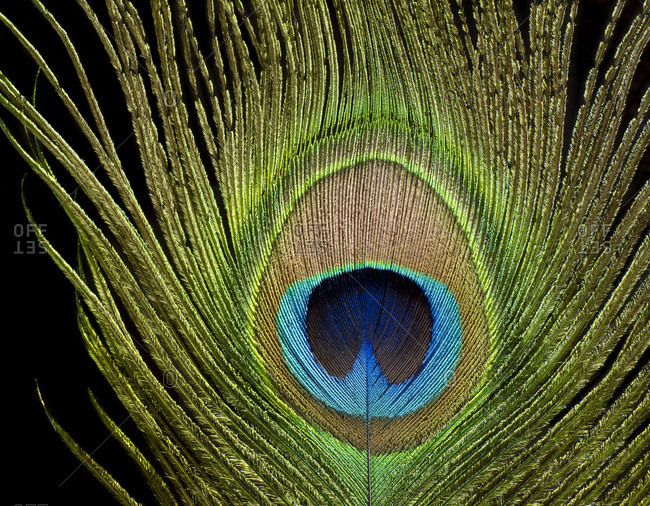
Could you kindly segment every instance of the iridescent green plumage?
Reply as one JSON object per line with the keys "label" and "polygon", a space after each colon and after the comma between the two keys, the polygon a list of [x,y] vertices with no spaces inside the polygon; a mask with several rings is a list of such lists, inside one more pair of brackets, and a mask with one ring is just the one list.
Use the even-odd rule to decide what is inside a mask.
{"label": "iridescent green plumage", "polygon": [[[646,90],[630,121],[624,114],[632,78],[650,38],[650,4],[644,3],[625,30],[610,64],[605,58],[625,4],[617,3],[587,81],[574,125],[567,122],[571,52],[577,3],[551,2],[531,5],[527,39],[511,6],[479,2],[471,11],[445,2],[206,2],[206,15],[189,18],[185,2],[151,2],[154,33],[147,33],[131,2],[106,0],[112,25],[110,35],[84,0],[79,0],[113,64],[130,116],[149,195],[135,195],[72,40],[40,3],[35,1],[59,35],[80,79],[91,112],[86,118],[58,84],[48,64],[5,16],[0,18],[34,59],[89,142],[116,192],[108,192],[93,170],[2,74],[0,100],[49,154],[32,153],[3,122],[3,130],[36,174],[51,188],[78,231],[83,260],[79,270],[70,266],[41,235],[45,248],[80,293],[79,323],[88,351],[148,442],[149,462],[96,403],[101,418],[141,468],[157,499],[163,504],[417,504],[642,502],[647,499],[650,395],[647,359],[650,312],[649,183],[645,183],[628,203],[623,201],[650,140],[650,93]],[[459,357],[443,388],[408,412],[373,417],[320,399],[308,377],[317,367],[298,361],[292,366],[293,321],[283,342],[279,309],[288,288],[305,279],[364,269],[414,273],[443,283],[458,304],[462,333]],[[53,421],[65,441],[124,504],[134,500]],[[57,179],[60,169],[72,175],[101,218],[93,221]],[[386,342],[369,340],[393,385],[420,374],[416,363],[405,373],[378,352]],[[208,26],[210,47],[200,47],[194,32],[198,23]],[[160,378],[175,377],[173,389]],[[412,356],[401,350],[396,362]],[[413,345],[405,336],[400,349]],[[154,216],[142,210],[150,202]]]}

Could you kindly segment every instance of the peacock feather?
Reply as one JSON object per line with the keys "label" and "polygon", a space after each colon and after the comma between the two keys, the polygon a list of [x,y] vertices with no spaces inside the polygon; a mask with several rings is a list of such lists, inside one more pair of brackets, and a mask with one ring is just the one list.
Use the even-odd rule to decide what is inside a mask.
{"label": "peacock feather", "polygon": [[[639,168],[650,139],[650,91],[633,102],[630,91],[650,36],[650,2],[616,2],[576,104],[571,94],[577,2],[534,2],[523,19],[510,4],[489,2],[224,0],[197,2],[152,0],[145,9],[128,0],[107,0],[101,9],[77,0],[112,65],[137,147],[136,163],[148,191],[136,192],[115,132],[109,132],[103,107],[72,38],[39,0],[32,0],[58,37],[76,72],[84,100],[75,99],[57,80],[56,69],[5,15],[0,20],[39,67],[41,87],[49,83],[96,158],[89,161],[4,74],[0,74],[0,100],[8,114],[0,125],[11,143],[58,200],[78,233],[79,262],[64,258],[41,231],[38,239],[78,293],[78,324],[88,352],[143,436],[146,447],[134,443],[93,396],[98,415],[140,468],[156,499],[163,504],[642,504],[649,500],[650,186]],[[123,504],[137,501],[53,419],[63,440]]]}

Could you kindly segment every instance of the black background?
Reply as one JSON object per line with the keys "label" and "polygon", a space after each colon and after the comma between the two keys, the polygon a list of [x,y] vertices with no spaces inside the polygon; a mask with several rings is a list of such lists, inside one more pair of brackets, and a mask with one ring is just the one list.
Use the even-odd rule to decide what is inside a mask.
{"label": "black background", "polygon": [[[137,499],[148,503],[152,501],[138,471],[98,419],[88,399],[88,387],[96,392],[118,424],[126,420],[122,428],[131,434],[135,431],[124,410],[113,399],[109,390],[86,353],[76,324],[74,290],[47,255],[26,252],[32,248],[39,249],[34,236],[25,237],[27,221],[21,202],[21,183],[37,223],[44,224],[47,235],[67,260],[74,264],[76,252],[75,234],[58,204],[43,183],[29,171],[4,137],[0,135],[0,162],[4,179],[3,201],[9,203],[2,235],[5,255],[5,324],[3,328],[4,395],[5,445],[3,459],[9,466],[8,479],[3,478],[2,502],[8,504],[114,504],[112,497],[64,445],[49,423],[36,394],[37,381],[49,410],[62,426]],[[80,8],[73,1],[61,2],[44,2],[73,37],[108,119],[112,135],[117,145],[130,134],[129,124],[115,79],[94,33]],[[64,49],[48,25],[28,2],[3,5],[0,11],[19,26],[46,58],[78,104],[84,103]],[[592,63],[597,41],[609,16],[611,1],[590,1],[582,7],[576,36],[575,67],[571,82],[580,84]],[[24,95],[30,95],[37,69],[6,28],[0,27],[0,68],[18,87]],[[91,167],[95,159],[62,109],[55,106],[54,94],[42,76],[39,80],[37,106],[45,115],[83,155]],[[126,169],[137,167],[135,145],[132,137],[118,150]],[[636,100],[649,81],[647,64],[638,74],[632,101]],[[578,103],[583,90],[576,84],[572,90],[574,105]],[[0,117],[16,130],[16,125],[4,109]],[[649,176],[645,161],[638,178],[638,184]],[[631,1],[627,13],[631,15],[642,6]],[[61,175],[66,188],[74,188],[75,184]],[[519,15],[523,22],[527,10],[519,5]],[[92,3],[102,15],[105,9],[97,1]],[[104,27],[110,25],[104,16]]]}

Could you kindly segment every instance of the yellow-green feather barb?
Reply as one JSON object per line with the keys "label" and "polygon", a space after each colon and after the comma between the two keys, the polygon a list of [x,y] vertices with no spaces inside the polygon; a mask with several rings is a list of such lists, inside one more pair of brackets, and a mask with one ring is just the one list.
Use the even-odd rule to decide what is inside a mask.
{"label": "yellow-green feather barb", "polygon": [[[90,356],[144,437],[140,448],[93,396],[98,416],[138,466],[160,504],[428,505],[447,504],[646,504],[650,499],[650,276],[650,185],[640,168],[650,141],[648,82],[637,101],[629,97],[650,38],[650,2],[615,2],[586,80],[573,82],[578,2],[536,1],[520,16],[508,3],[398,0],[250,0],[151,1],[146,7],[127,0],[107,0],[101,7],[77,0],[104,51],[94,57],[106,60],[130,121],[126,132],[108,131],[103,100],[87,70],[72,28],[61,26],[44,1],[32,0],[60,41],[60,52],[74,67],[81,93],[71,93],[57,79],[57,61],[48,61],[8,17],[0,14],[3,27],[23,48],[40,72],[40,86],[51,86],[86,145],[69,138],[1,72],[2,131],[35,174],[51,189],[78,233],[80,261],[64,258],[39,231],[40,242],[77,290],[79,328]],[[123,505],[137,503],[111,475],[110,462],[95,461],[55,420],[51,421],[65,442]],[[132,134],[137,155],[126,160],[119,141]],[[134,172],[146,182],[146,192],[134,189]]]}

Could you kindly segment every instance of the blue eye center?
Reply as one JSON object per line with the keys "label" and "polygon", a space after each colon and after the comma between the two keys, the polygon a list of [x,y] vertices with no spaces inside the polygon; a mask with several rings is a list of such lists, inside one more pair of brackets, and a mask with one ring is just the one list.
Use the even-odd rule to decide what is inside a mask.
{"label": "blue eye center", "polygon": [[462,331],[458,306],[454,297],[443,283],[405,268],[351,267],[301,280],[291,285],[283,295],[276,320],[284,357],[291,373],[312,395],[334,409],[349,415],[373,418],[404,416],[423,406],[442,392],[454,372],[460,353]]}
{"label": "blue eye center", "polygon": [[429,303],[422,289],[414,282],[406,277],[391,271],[367,268],[342,273],[324,280],[314,288],[309,298],[306,316],[306,327],[308,342],[315,359],[331,376],[343,378],[351,372],[363,345],[375,356],[378,365],[389,384],[398,384],[416,376],[421,370],[432,335],[433,320]]}

